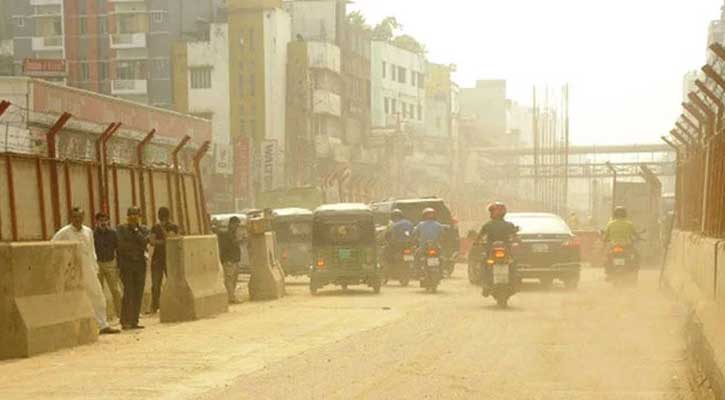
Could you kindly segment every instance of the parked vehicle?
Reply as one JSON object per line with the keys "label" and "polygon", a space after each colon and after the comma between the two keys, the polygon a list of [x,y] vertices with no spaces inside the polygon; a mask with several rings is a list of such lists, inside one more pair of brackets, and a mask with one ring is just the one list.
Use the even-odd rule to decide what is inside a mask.
{"label": "parked vehicle", "polygon": [[609,246],[607,254],[607,261],[605,268],[608,280],[616,286],[631,284],[636,284],[638,281],[638,276],[640,267],[638,257],[632,246],[614,245]]}
{"label": "parked vehicle", "polygon": [[312,250],[312,222],[313,216],[312,211],[306,209],[294,208],[288,208],[274,210],[274,216],[272,222],[272,227],[276,234],[279,256],[282,267],[286,275],[293,276],[300,276],[309,274],[309,268],[312,264],[311,252]]}
{"label": "parked vehicle", "polygon": [[381,269],[378,263],[374,221],[372,210],[365,204],[346,204],[323,205],[314,211],[312,225],[312,244],[313,264],[310,270],[310,290],[313,295],[317,294],[318,290],[330,284],[338,285],[345,289],[350,285],[369,285],[376,293],[380,293],[383,278]]}
{"label": "parked vehicle", "polygon": [[440,255],[442,271],[445,277],[451,276],[455,268],[455,261],[458,256],[458,252],[460,248],[460,235],[457,221],[453,217],[451,212],[444,200],[434,197],[426,197],[424,198],[397,200],[393,201],[391,205],[391,209],[399,209],[404,213],[405,217],[415,224],[420,222],[422,211],[427,208],[431,208],[436,211],[437,219],[440,223],[448,226],[440,243]]}
{"label": "parked vehicle", "polygon": [[503,242],[496,242],[491,245],[482,267],[485,271],[483,273],[487,274],[490,282],[489,293],[497,302],[498,305],[503,308],[507,307],[509,298],[517,292],[518,278],[516,275],[515,263],[509,247]]}
{"label": "parked vehicle", "polygon": [[441,256],[441,246],[435,243],[430,242],[419,249],[418,257],[418,275],[421,287],[425,288],[427,292],[436,293],[441,280],[443,277],[443,259]]}
{"label": "parked vehicle", "polygon": [[580,243],[564,220],[557,215],[545,213],[508,213],[505,219],[519,227],[519,243],[512,246],[513,258],[517,261],[518,279],[538,279],[544,288],[549,288],[555,279],[561,280],[567,288],[573,289],[577,287],[580,281],[581,259]]}

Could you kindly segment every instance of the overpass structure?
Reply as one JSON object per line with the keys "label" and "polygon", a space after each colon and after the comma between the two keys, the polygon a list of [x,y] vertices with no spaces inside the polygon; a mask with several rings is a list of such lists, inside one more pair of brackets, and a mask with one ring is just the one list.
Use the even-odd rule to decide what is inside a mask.
{"label": "overpass structure", "polygon": [[589,179],[623,177],[641,177],[641,167],[647,168],[656,176],[675,176],[676,170],[676,165],[674,161],[662,161],[660,162],[638,162],[606,163],[585,163],[545,165],[523,164],[492,164],[485,167],[490,173],[486,173],[486,180],[538,179],[558,179],[562,178],[577,179]]}
{"label": "overpass structure", "polygon": [[[610,155],[621,154],[670,153],[674,154],[674,150],[669,146],[665,144],[634,144],[632,145],[621,145],[599,146],[594,145],[578,146],[570,146],[566,152],[569,155],[585,155],[606,154]],[[540,155],[562,155],[562,149],[552,148],[522,148],[500,147],[480,147],[467,149],[467,151],[491,158],[518,156],[520,157]]]}

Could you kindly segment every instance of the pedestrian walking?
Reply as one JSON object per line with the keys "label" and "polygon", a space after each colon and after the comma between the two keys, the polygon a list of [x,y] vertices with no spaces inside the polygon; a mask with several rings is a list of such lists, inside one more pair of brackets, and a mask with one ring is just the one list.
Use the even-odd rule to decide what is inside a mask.
{"label": "pedestrian walking", "polygon": [[96,213],[96,226],[93,233],[94,235],[95,248],[99,267],[98,278],[102,286],[107,286],[112,297],[115,313],[120,319],[121,313],[122,297],[120,279],[116,256],[118,244],[116,231],[111,228],[109,216],[103,212]]}
{"label": "pedestrian walking", "polygon": [[83,286],[91,302],[99,329],[99,334],[116,334],[120,332],[119,330],[111,327],[107,320],[106,300],[100,283],[98,279],[98,274],[99,270],[97,260],[95,248],[93,231],[88,227],[83,224],[85,213],[80,207],[74,207],[71,211],[70,224],[62,228],[53,236],[52,241],[75,241],[81,243],[81,273]]}
{"label": "pedestrian walking", "polygon": [[179,227],[170,221],[170,210],[166,207],[161,207],[158,211],[158,218],[159,222],[152,228],[150,238],[150,243],[154,248],[151,265],[152,295],[151,315],[159,311],[160,296],[163,279],[167,274],[166,267],[166,239],[175,236],[179,234]]}
{"label": "pedestrian walking", "polygon": [[217,233],[218,237],[220,254],[220,259],[222,263],[224,271],[224,281],[228,296],[228,300],[230,304],[234,304],[238,303],[235,293],[241,264],[241,245],[243,241],[243,232],[238,228],[242,220],[235,216],[230,218],[227,231]]}
{"label": "pedestrian walking", "polygon": [[121,324],[124,330],[143,329],[144,327],[139,324],[139,319],[146,277],[146,253],[148,245],[148,230],[140,224],[140,210],[136,207],[130,207],[127,212],[127,223],[117,227],[118,247],[118,266],[124,288],[121,316]]}

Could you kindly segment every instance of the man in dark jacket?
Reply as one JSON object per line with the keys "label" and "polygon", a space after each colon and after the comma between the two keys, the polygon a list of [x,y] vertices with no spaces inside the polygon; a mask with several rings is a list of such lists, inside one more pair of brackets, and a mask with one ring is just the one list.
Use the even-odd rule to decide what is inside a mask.
{"label": "man in dark jacket", "polygon": [[179,227],[170,221],[170,210],[166,207],[161,207],[158,211],[158,215],[159,223],[154,226],[151,231],[150,243],[154,248],[151,265],[152,297],[151,314],[156,313],[159,308],[160,295],[163,278],[166,274],[166,239],[179,234]]}
{"label": "man in dark jacket", "polygon": [[228,295],[228,300],[230,304],[238,303],[235,293],[241,264],[241,250],[240,246],[243,240],[242,233],[239,228],[241,220],[236,216],[231,218],[228,225],[228,229],[224,232],[218,232],[218,237],[220,256],[220,261],[222,262],[224,270],[224,280]]}
{"label": "man in dark jacket", "polygon": [[145,227],[140,225],[140,210],[136,207],[130,207],[127,213],[127,223],[117,227],[118,245],[118,265],[124,287],[124,292],[121,316],[121,324],[124,329],[141,329],[144,327],[138,324],[145,283],[146,273],[146,254],[148,242],[148,231]]}
{"label": "man in dark jacket", "polygon": [[102,286],[106,285],[111,293],[113,301],[116,316],[120,317],[121,313],[122,299],[120,280],[116,256],[117,246],[117,234],[110,226],[109,216],[103,212],[96,213],[96,225],[94,231],[94,240],[97,259],[99,267],[98,278]]}

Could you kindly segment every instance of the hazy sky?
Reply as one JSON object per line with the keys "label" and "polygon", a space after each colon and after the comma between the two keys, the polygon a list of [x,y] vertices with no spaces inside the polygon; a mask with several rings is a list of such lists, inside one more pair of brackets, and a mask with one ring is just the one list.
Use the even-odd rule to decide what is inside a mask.
{"label": "hazy sky", "polygon": [[509,98],[530,105],[532,85],[556,85],[567,80],[571,85],[571,119],[574,141],[578,143],[654,143],[671,129],[681,110],[682,80],[684,73],[704,65],[708,23],[719,18],[723,0],[511,0],[355,0],[350,9],[360,9],[372,24],[389,15],[396,16],[404,27],[404,32],[415,36],[427,46],[431,62],[458,64],[456,80],[462,86],[473,85],[476,79],[508,79]]}

